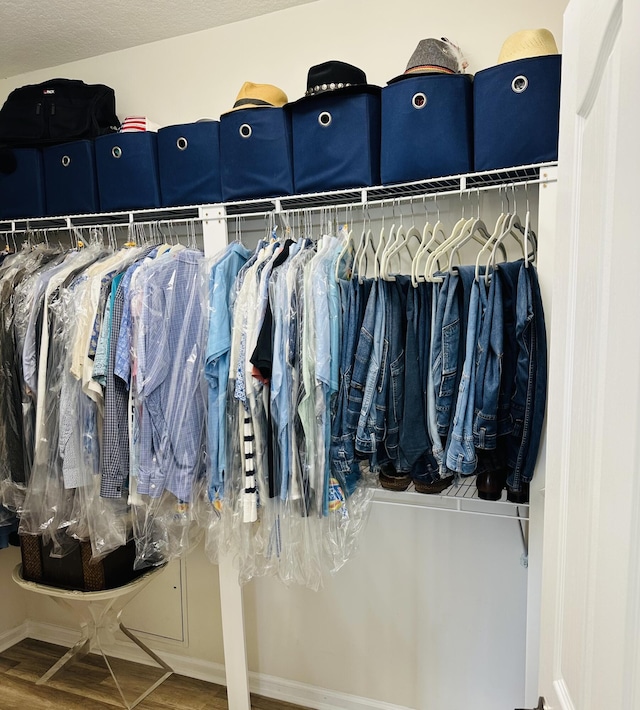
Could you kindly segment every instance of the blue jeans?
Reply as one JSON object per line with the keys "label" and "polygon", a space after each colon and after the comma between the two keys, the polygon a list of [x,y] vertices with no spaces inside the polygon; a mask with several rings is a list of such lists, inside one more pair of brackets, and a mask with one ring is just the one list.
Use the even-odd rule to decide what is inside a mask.
{"label": "blue jeans", "polygon": [[511,402],[514,392],[517,352],[516,323],[516,302],[518,277],[523,261],[502,263],[496,268],[493,278],[499,278],[501,285],[503,324],[503,362],[498,400],[497,423],[498,446],[504,449],[505,441],[504,437],[513,431],[513,423],[511,415]]}
{"label": "blue jeans", "polygon": [[431,295],[432,285],[422,282],[415,288],[408,288],[406,311],[406,341],[405,350],[406,356],[404,390],[405,394],[400,439],[401,454],[409,469],[413,481],[431,482],[439,478],[438,465],[432,453],[432,443],[428,429],[427,416],[427,383],[429,368],[429,349],[431,333]]}
{"label": "blue jeans", "polygon": [[517,491],[532,479],[540,442],[546,404],[547,376],[547,346],[544,314],[536,270],[532,264],[526,269],[523,264],[518,275],[516,298],[516,337],[517,347],[516,372],[511,408],[512,430],[507,442],[508,485]]}
{"label": "blue jeans", "polygon": [[[363,403],[369,365],[373,348],[376,313],[377,291],[376,284],[371,281],[358,285],[352,313],[356,313],[357,317],[347,328],[347,341],[355,334],[355,347],[351,366],[345,370],[341,384],[343,391],[342,414],[335,413],[338,423],[333,429],[331,458],[334,471],[341,472],[353,482],[351,485],[347,484],[347,490],[353,490],[359,476],[359,468],[356,460],[355,439]],[[345,363],[348,353],[344,353]],[[350,327],[355,331],[349,334]]]}
{"label": "blue jeans", "polygon": [[432,351],[431,359],[433,374],[433,381],[435,396],[435,412],[437,429],[440,436],[445,437],[448,432],[455,403],[456,383],[458,368],[458,352],[460,345],[460,323],[459,300],[457,291],[459,278],[457,274],[451,273],[446,276],[437,296],[435,321],[433,330]]}
{"label": "blue jeans", "polygon": [[[501,280],[494,274],[490,284],[478,337],[473,431],[475,448],[486,450],[496,449],[497,437],[497,416],[503,357],[503,321]],[[480,295],[484,296],[484,280],[480,279]]]}
{"label": "blue jeans", "polygon": [[355,428],[350,429],[348,425],[348,400],[358,336],[362,323],[364,312],[361,303],[368,289],[362,287],[356,280],[340,282],[342,298],[342,323],[343,345],[341,355],[339,385],[336,407],[332,421],[330,459],[331,472],[344,488],[348,495],[352,493],[360,476],[359,466],[355,458]]}
{"label": "blue jeans", "polygon": [[473,435],[473,424],[476,366],[476,353],[478,328],[482,315],[483,304],[480,295],[480,286],[479,282],[474,282],[471,291],[466,336],[465,358],[458,393],[452,429],[447,448],[445,462],[448,469],[463,475],[469,475],[475,472],[477,463]]}
{"label": "blue jeans", "polygon": [[356,433],[356,450],[362,453],[371,455],[372,465],[376,466],[376,455],[378,444],[384,438],[386,409],[385,392],[387,373],[388,342],[385,330],[387,297],[386,292],[386,282],[378,281],[373,284],[370,300],[375,296],[374,320],[373,333],[365,332],[365,339],[371,337],[372,341],[360,413]]}
{"label": "blue jeans", "polygon": [[385,339],[388,344],[388,372],[383,382],[384,388],[386,423],[384,430],[384,441],[378,445],[378,463],[389,462],[399,471],[408,472],[409,466],[400,448],[401,428],[409,422],[403,417],[405,402],[405,350],[407,326],[407,298],[410,282],[408,277],[398,276],[394,282],[384,282],[386,293],[386,335]]}

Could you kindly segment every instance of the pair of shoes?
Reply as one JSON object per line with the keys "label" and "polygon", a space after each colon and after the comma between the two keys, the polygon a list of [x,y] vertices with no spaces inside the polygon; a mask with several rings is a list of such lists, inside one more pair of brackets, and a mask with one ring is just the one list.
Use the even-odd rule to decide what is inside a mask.
{"label": "pair of shoes", "polygon": [[411,477],[407,474],[400,474],[396,472],[395,467],[391,464],[383,464],[379,473],[378,476],[380,484],[385,490],[400,491],[405,491],[409,486],[411,482]]}
{"label": "pair of shoes", "polygon": [[496,501],[501,499],[503,491],[506,485],[507,473],[507,469],[500,469],[496,470],[487,470],[477,474],[476,481],[476,485],[478,492],[478,497],[484,500]]}
{"label": "pair of shoes", "polygon": [[418,480],[414,481],[415,490],[420,493],[427,494],[439,494],[452,485],[454,481],[454,476],[450,475],[439,479],[422,481]]}
{"label": "pair of shoes", "polygon": [[520,504],[524,504],[529,503],[530,497],[530,486],[529,482],[523,482],[517,489],[507,485],[507,500],[513,503]]}

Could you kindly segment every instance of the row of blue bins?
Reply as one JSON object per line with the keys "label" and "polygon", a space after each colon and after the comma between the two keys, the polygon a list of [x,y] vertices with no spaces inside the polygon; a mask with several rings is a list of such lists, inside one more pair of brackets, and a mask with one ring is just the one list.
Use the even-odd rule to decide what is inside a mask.
{"label": "row of blue bins", "polygon": [[0,217],[6,219],[192,205],[403,182],[556,160],[560,93],[560,55],[515,60],[471,75],[416,75],[381,88],[368,86],[355,93],[326,92],[280,108],[248,108],[225,113],[220,120],[166,127],[154,132],[119,133],[38,150],[16,148],[17,170],[0,176]]}

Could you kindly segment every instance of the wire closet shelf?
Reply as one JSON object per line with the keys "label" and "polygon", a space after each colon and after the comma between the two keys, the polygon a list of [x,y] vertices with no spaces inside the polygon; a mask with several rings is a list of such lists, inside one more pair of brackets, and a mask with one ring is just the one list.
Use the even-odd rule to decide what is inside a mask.
{"label": "wire closet shelf", "polygon": [[316,211],[338,206],[369,207],[399,204],[428,196],[441,197],[530,185],[543,185],[556,180],[547,170],[555,167],[557,163],[542,163],[504,169],[464,174],[390,185],[237,201],[206,205],[196,205],[99,213],[0,220],[0,236],[44,230],[70,230],[76,228],[126,227],[135,224],[162,224],[174,222],[201,222],[213,219],[266,216],[291,211]]}

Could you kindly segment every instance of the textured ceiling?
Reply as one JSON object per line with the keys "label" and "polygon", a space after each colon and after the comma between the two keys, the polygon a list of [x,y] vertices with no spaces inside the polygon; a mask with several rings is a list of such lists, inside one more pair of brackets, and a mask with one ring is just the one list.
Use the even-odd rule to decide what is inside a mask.
{"label": "textured ceiling", "polygon": [[314,0],[181,0],[97,0],[0,0],[0,77],[5,78],[33,70],[55,66],[64,63],[230,23],[293,6],[304,4]]}

